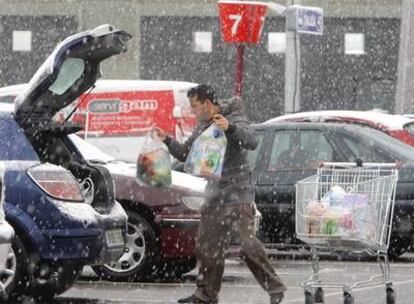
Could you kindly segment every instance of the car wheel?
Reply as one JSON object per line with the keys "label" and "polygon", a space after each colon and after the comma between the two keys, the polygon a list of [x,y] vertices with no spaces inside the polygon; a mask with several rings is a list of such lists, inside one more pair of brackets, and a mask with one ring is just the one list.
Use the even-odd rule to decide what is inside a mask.
{"label": "car wheel", "polygon": [[196,266],[197,262],[195,257],[177,260],[165,260],[160,263],[157,270],[157,276],[162,280],[174,279],[178,279],[182,278],[182,275],[193,270]]}
{"label": "car wheel", "polygon": [[33,276],[33,282],[38,281],[32,284],[29,290],[31,295],[32,295],[38,300],[43,300],[50,299],[64,292],[73,286],[75,282],[79,277],[82,271],[83,265],[61,265],[59,266],[55,266],[57,276],[55,280],[51,280],[43,282],[37,278]]}
{"label": "car wheel", "polygon": [[152,275],[156,270],[156,255],[158,252],[158,248],[157,235],[154,229],[145,218],[135,212],[127,211],[128,217],[127,241],[124,254],[116,261],[110,264],[95,266],[91,268],[101,277],[113,281],[127,281],[146,280],[151,279]]}
{"label": "car wheel", "polygon": [[10,298],[15,299],[21,296],[26,292],[28,285],[29,278],[28,269],[30,265],[29,255],[20,237],[16,234],[13,239],[5,265],[5,271],[0,275],[0,279],[5,289],[6,298]]}

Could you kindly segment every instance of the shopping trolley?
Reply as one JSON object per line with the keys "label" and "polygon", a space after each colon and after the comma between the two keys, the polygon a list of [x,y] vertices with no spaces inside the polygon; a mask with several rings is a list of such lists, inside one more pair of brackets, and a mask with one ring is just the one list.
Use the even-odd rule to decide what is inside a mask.
{"label": "shopping trolley", "polygon": [[[398,164],[363,163],[359,161],[355,163],[324,163],[319,167],[317,174],[296,182],[296,230],[297,238],[310,245],[311,251],[313,272],[309,279],[303,282],[306,304],[323,303],[324,293],[323,288],[342,288],[344,295],[344,304],[354,304],[353,289],[357,288],[384,284],[386,288],[386,304],[395,304],[395,295],[390,278],[390,268],[387,253],[390,239],[395,199],[395,192],[398,175]],[[318,254],[321,250],[353,252],[365,252],[372,256],[376,256],[380,264],[381,274],[373,276],[364,281],[347,283],[332,282],[324,283],[320,280],[320,274],[325,271],[319,269]]]}

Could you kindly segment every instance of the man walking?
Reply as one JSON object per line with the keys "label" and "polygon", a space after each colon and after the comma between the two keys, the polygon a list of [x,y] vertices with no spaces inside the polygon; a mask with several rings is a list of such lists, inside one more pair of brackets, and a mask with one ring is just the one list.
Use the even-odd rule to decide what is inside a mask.
{"label": "man walking", "polygon": [[186,142],[181,144],[169,136],[161,129],[155,128],[156,133],[168,147],[171,154],[180,161],[185,161],[193,143],[201,133],[214,123],[225,133],[227,140],[227,147],[223,165],[222,177],[218,180],[210,180],[207,185],[206,192],[206,201],[201,210],[201,217],[196,246],[196,252],[199,269],[199,273],[197,277],[197,289],[191,296],[178,300],[178,303],[218,303],[218,294],[220,290],[225,260],[225,251],[233,235],[236,234],[240,237],[242,257],[260,285],[270,294],[270,304],[281,303],[286,288],[275,272],[269,261],[262,244],[255,238],[254,223],[255,209],[253,204],[254,198],[254,189],[252,184],[250,167],[247,158],[247,150],[254,150],[258,143],[254,131],[250,127],[242,108],[241,100],[235,98],[230,100],[218,102],[213,89],[207,85],[200,85],[189,90],[188,95],[192,109],[196,117],[198,124],[192,134]]}

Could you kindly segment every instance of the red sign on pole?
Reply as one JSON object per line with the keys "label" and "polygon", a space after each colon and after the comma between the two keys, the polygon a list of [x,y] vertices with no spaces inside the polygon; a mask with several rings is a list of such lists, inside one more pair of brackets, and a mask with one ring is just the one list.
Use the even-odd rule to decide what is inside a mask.
{"label": "red sign on pole", "polygon": [[218,1],[219,10],[221,33],[225,42],[234,43],[251,43],[255,44],[259,42],[264,23],[265,18],[267,11],[267,4],[263,2],[247,1],[223,1]]}

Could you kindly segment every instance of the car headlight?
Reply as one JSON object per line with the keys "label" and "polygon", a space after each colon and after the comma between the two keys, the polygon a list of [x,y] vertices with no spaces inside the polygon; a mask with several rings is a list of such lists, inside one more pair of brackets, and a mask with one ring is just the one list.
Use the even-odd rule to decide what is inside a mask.
{"label": "car headlight", "polygon": [[196,196],[184,196],[183,198],[182,196],[182,201],[186,206],[188,208],[192,210],[200,210],[205,201],[204,197]]}

